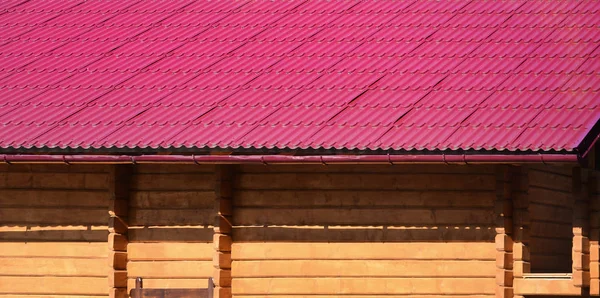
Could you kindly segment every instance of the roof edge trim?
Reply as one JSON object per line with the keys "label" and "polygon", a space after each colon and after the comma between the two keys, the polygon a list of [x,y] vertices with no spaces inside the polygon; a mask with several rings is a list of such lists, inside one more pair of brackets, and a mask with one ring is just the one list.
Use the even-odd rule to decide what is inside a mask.
{"label": "roof edge trim", "polygon": [[519,155],[449,154],[425,155],[314,155],[300,156],[278,155],[141,155],[137,156],[119,155],[11,155],[2,154],[0,158],[0,162],[8,164],[19,163],[49,163],[72,164],[113,164],[178,163],[213,164],[262,164],[266,165],[275,164],[387,164],[433,163],[452,164],[503,164],[526,163],[578,163],[582,160],[575,154],[541,154]]}

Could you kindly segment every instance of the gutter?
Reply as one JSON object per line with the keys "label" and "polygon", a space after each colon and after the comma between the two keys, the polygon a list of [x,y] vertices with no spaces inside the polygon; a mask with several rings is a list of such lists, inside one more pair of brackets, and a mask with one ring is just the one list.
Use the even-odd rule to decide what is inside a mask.
{"label": "gutter", "polygon": [[546,164],[555,163],[577,163],[581,161],[577,154],[531,154],[527,155],[465,154],[410,155],[319,155],[305,156],[273,155],[141,155],[135,156],[121,155],[12,155],[2,154],[0,158],[0,163],[15,164],[48,163],[71,164],[153,164],[160,163],[164,164],[175,163],[206,164],[262,164],[266,165],[277,164],[398,164],[424,163],[461,164],[507,164],[540,163]]}

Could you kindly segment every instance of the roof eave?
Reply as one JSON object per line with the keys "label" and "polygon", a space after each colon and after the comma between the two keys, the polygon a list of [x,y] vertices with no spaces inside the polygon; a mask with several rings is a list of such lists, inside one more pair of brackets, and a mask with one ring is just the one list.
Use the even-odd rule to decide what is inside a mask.
{"label": "roof eave", "polygon": [[548,164],[565,163],[579,163],[583,160],[576,154],[538,154],[438,154],[416,155],[412,154],[392,155],[388,154],[374,155],[311,155],[301,156],[279,155],[139,155],[135,156],[125,155],[62,155],[6,154],[0,155],[0,161],[9,164],[25,163],[29,164],[34,163],[85,164],[150,164],[154,163],[167,164],[259,164],[269,165],[278,164],[322,164],[326,165],[333,164],[428,164],[432,163],[443,164],[513,164],[536,163]]}

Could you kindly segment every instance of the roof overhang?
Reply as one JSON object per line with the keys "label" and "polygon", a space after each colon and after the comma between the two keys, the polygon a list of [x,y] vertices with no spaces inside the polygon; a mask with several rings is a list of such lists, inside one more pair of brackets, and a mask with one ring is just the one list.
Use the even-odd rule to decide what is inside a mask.
{"label": "roof overhang", "polygon": [[549,164],[564,163],[579,163],[583,160],[576,154],[517,154],[513,155],[499,154],[455,154],[393,155],[389,154],[375,155],[309,155],[301,156],[279,155],[134,155],[36,155],[32,154],[28,155],[19,154],[11,155],[0,155],[0,161],[8,164],[27,163],[92,164],[150,164],[154,163],[171,164],[259,164],[267,165],[282,164],[321,164],[325,165],[336,164],[458,164],[466,165],[471,164],[512,164],[535,163]]}

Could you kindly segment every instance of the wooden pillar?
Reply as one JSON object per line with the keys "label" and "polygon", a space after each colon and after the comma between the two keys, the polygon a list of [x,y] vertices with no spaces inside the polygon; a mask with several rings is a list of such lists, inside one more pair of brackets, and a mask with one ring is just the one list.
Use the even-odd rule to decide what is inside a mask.
{"label": "wooden pillar", "polygon": [[126,269],[127,263],[127,246],[128,242],[127,235],[127,222],[129,198],[129,188],[132,170],[130,166],[122,165],[112,165],[110,173],[110,182],[109,186],[110,196],[108,212],[109,216],[109,221],[108,225],[109,233],[108,237],[109,251],[109,293],[110,297],[127,297],[127,273]]}
{"label": "wooden pillar", "polygon": [[530,273],[530,252],[529,247],[530,239],[529,235],[530,229],[529,198],[529,175],[528,170],[525,166],[511,167],[511,183],[513,198],[513,271],[514,278],[523,278],[524,275]]}
{"label": "wooden pillar", "polygon": [[590,195],[590,222],[589,220],[590,228],[589,236],[590,244],[590,287],[590,294],[596,296],[600,295],[600,196],[598,196],[598,191],[597,174],[593,171],[590,170],[588,178],[588,192]]}
{"label": "wooden pillar", "polygon": [[231,298],[231,284],[232,280],[231,275],[231,254],[232,240],[231,236],[232,230],[232,208],[233,170],[232,166],[226,165],[219,165],[216,171],[216,190],[215,211],[216,215],[215,220],[213,242],[215,248],[215,252],[213,258],[214,272],[213,277],[215,285],[215,298]]}
{"label": "wooden pillar", "polygon": [[496,298],[506,298],[513,297],[513,248],[512,231],[513,227],[512,216],[513,211],[510,175],[510,166],[498,166],[496,174],[496,199],[495,203],[496,231],[496,236],[495,240],[496,248],[496,285],[497,283],[496,294]]}
{"label": "wooden pillar", "polygon": [[589,228],[588,224],[589,218],[589,196],[587,186],[588,181],[587,177],[587,173],[578,167],[574,167],[572,177],[572,192],[574,200],[573,213],[573,247],[572,254],[573,260],[572,264],[573,282],[576,287],[588,287],[590,284],[590,274],[589,269],[590,257],[589,240],[588,236]]}

